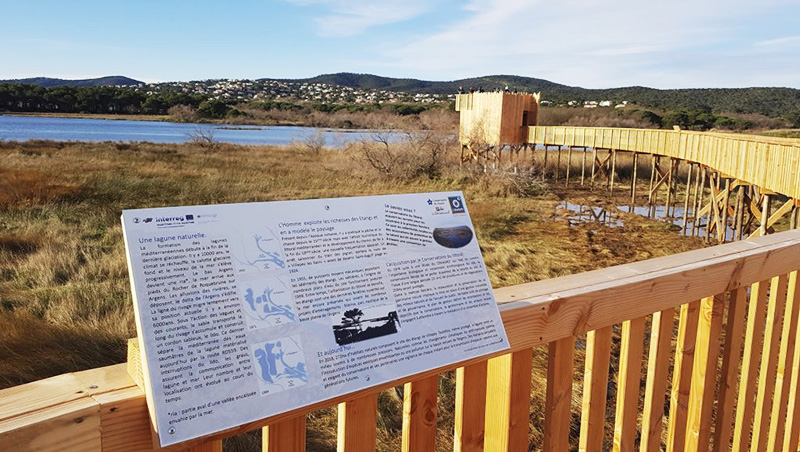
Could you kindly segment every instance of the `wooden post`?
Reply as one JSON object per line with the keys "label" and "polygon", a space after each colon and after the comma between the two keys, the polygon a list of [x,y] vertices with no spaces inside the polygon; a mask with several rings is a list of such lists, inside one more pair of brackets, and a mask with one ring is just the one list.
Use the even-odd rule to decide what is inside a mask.
{"label": "wooden post", "polygon": [[584,185],[585,173],[585,167],[587,151],[586,147],[583,147],[582,152],[582,159],[581,176],[581,180],[580,185],[582,186]]}
{"label": "wooden post", "polygon": [[543,452],[561,452],[569,449],[570,415],[575,337],[571,336],[549,344],[548,355],[547,382],[545,410],[545,419],[543,445]]}
{"label": "wooden post", "polygon": [[737,192],[735,211],[734,226],[732,234],[733,236],[733,240],[739,239],[740,241],[742,238],[742,231],[741,231],[743,219],[744,195],[745,185],[739,185]]}
{"label": "wooden post", "polygon": [[668,175],[667,186],[667,196],[665,202],[665,219],[671,218],[671,214],[673,187],[674,182],[675,164],[675,159],[670,157],[670,166]]}
{"label": "wooden post", "polygon": [[737,409],[735,415],[735,425],[732,451],[739,452],[750,450],[750,436],[754,413],[754,396],[756,389],[756,379],[758,375],[763,343],[763,332],[765,325],[767,291],[770,284],[769,279],[751,285],[750,298],[748,306],[747,323],[744,339],[744,347],[740,375],[740,383],[737,401]]}
{"label": "wooden post", "polygon": [[374,393],[346,402],[338,404],[337,452],[374,452],[376,447],[377,419],[377,408],[378,394]]}
{"label": "wooden post", "polygon": [[725,182],[725,188],[723,194],[723,198],[721,202],[721,231],[718,231],[719,243],[725,243],[727,238],[728,220],[729,197],[730,195],[730,179],[726,177]]}
{"label": "wooden post", "polygon": [[592,166],[591,175],[591,181],[590,188],[593,190],[595,178],[596,169],[597,161],[597,149],[596,146],[593,150]]}
{"label": "wooden post", "polygon": [[761,217],[761,221],[759,227],[759,235],[762,236],[766,235],[768,230],[767,225],[769,217],[770,203],[770,194],[763,194],[762,205]]}
{"label": "wooden post", "polygon": [[456,372],[456,392],[454,430],[454,452],[483,452],[486,402],[487,361],[483,361],[469,366],[458,368]]}
{"label": "wooden post", "polygon": [[612,335],[613,328],[610,326],[587,332],[584,381],[581,411],[581,422],[579,444],[579,451],[590,452],[602,450],[606,408],[608,380]]}
{"label": "wooden post", "polygon": [[705,182],[705,168],[702,168],[698,163],[697,170],[697,177],[695,183],[693,204],[692,236],[699,235],[699,217],[698,213],[701,205]]}
{"label": "wooden post", "polygon": [[544,155],[543,168],[542,173],[545,178],[547,177],[547,171],[548,151],[548,145],[544,144]]}
{"label": "wooden post", "polygon": [[764,341],[762,347],[762,358],[759,372],[752,437],[751,450],[756,451],[767,450],[768,435],[772,402],[776,383],[775,379],[779,354],[779,344],[785,308],[788,279],[786,274],[772,278],[769,293],[769,302],[764,332]]}
{"label": "wooden post", "polygon": [[797,228],[797,212],[798,214],[797,200],[794,200],[795,204],[793,205],[792,210],[790,214],[790,229],[794,229]]}
{"label": "wooden post", "polygon": [[651,169],[650,182],[648,194],[648,215],[653,216],[652,208],[655,204],[654,194],[653,189],[655,178],[656,169],[658,165],[657,161],[659,157],[653,154],[651,161]]}
{"label": "wooden post", "polygon": [[615,177],[617,150],[610,150],[612,163],[611,164],[611,172],[609,178],[609,195],[613,198],[613,193]]}
{"label": "wooden post", "polygon": [[306,416],[303,415],[288,419],[262,428],[262,448],[263,452],[296,452],[305,451],[306,441]]}
{"label": "wooden post", "polygon": [[557,159],[554,179],[556,182],[558,178],[560,173],[560,166],[561,160],[562,148],[559,144],[557,152]]}
{"label": "wooden post", "polygon": [[631,177],[631,213],[633,213],[633,208],[636,204],[636,180],[638,176],[639,170],[639,153],[634,151],[633,156],[633,169]]}
{"label": "wooden post", "polygon": [[503,452],[527,450],[528,444],[532,355],[532,349],[526,349],[494,358],[488,360],[486,401],[492,401],[486,405],[486,413],[484,450]]}
{"label": "wooden post", "polygon": [[722,325],[722,316],[724,305],[723,295],[704,298],[701,302],[698,323],[694,356],[688,409],[685,445],[685,452],[696,452],[709,449],[712,413],[714,403],[717,362],[719,358],[719,341]]}
{"label": "wooden post", "polygon": [[566,170],[566,175],[565,186],[568,187],[569,185],[570,174],[572,157],[572,146],[568,146],[568,160]]}
{"label": "wooden post", "polygon": [[653,314],[652,321],[644,402],[642,420],[640,452],[656,452],[660,451],[664,417],[665,393],[670,361],[670,351],[675,309],[671,308]]}
{"label": "wooden post", "polygon": [[692,172],[693,168],[691,164],[690,165],[688,171],[686,184],[685,189],[685,197],[683,210],[682,229],[681,235],[687,236],[687,222],[688,216],[689,202],[691,187]]}
{"label": "wooden post", "polygon": [[634,450],[638,412],[638,403],[640,392],[640,380],[642,365],[643,344],[646,319],[643,317],[623,322],[621,340],[615,422],[613,441],[613,452],[626,452]]}
{"label": "wooden post", "polygon": [[725,324],[725,343],[722,356],[723,360],[720,375],[719,391],[717,407],[717,412],[714,431],[713,452],[719,452],[728,451],[732,435],[733,416],[736,399],[736,392],[739,375],[740,354],[745,334],[745,312],[747,300],[747,291],[745,287],[741,287],[730,292],[729,305],[727,312],[727,320]]}
{"label": "wooden post", "polygon": [[668,419],[667,446],[666,450],[672,452],[683,452],[685,444],[687,411],[690,390],[699,312],[700,301],[695,301],[681,306],[679,325],[675,355],[670,400],[670,411]]}
{"label": "wooden post", "polygon": [[408,452],[420,451],[425,452],[433,452],[435,449],[437,406],[438,374],[404,384],[403,420],[402,431],[402,452]]}

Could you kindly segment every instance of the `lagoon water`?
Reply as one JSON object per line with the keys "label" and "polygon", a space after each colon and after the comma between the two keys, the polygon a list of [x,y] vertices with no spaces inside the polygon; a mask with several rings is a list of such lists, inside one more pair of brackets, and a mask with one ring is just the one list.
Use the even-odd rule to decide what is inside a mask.
{"label": "lagoon water", "polygon": [[234,126],[214,124],[201,124],[122,120],[81,119],[0,115],[0,140],[23,141],[33,139],[64,141],[113,141],[117,142],[142,141],[161,143],[184,143],[199,130],[212,132],[214,140],[227,143],[251,145],[284,145],[309,137],[318,130],[322,130],[328,146],[339,147],[350,141],[354,141],[370,135],[370,131],[358,130],[319,129],[307,127],[281,126]]}

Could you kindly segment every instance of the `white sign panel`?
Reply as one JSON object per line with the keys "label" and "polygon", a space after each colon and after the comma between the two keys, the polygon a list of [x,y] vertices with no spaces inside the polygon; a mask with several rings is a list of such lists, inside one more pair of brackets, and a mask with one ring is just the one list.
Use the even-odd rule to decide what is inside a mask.
{"label": "white sign panel", "polygon": [[132,282],[149,406],[154,416],[161,445],[167,446],[340,395],[452,363],[507,349],[508,343],[462,193],[450,192],[421,194],[131,210],[123,211],[123,226]]}

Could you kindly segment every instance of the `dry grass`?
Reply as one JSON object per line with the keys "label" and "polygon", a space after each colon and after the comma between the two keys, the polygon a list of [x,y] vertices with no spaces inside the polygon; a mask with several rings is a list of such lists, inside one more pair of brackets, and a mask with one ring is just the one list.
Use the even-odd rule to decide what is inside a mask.
{"label": "dry grass", "polygon": [[[548,186],[540,176],[476,171],[456,164],[454,150],[442,157],[443,166],[437,177],[387,177],[345,152],[325,149],[318,156],[300,155],[286,148],[223,145],[210,149],[187,145],[29,142],[25,143],[0,142],[0,375],[0,388],[63,373],[124,361],[126,338],[136,335],[119,218],[122,209],[146,207],[349,196],[464,189],[493,286],[498,287],[568,274],[672,253],[702,246],[699,240],[679,238],[669,226],[629,215],[623,228],[613,229],[592,223],[570,227],[566,222],[554,221],[554,206],[564,197],[593,203],[602,202],[605,195],[575,188],[565,191],[559,183]],[[402,400],[398,390],[382,393],[379,400],[379,450],[399,450]],[[327,409],[309,415],[309,451],[335,450],[336,410]],[[455,379],[450,374],[440,377],[439,422],[439,450],[451,450]],[[532,439],[541,439],[547,351],[535,350],[532,401]],[[228,441],[231,450],[257,450],[258,432]]]}

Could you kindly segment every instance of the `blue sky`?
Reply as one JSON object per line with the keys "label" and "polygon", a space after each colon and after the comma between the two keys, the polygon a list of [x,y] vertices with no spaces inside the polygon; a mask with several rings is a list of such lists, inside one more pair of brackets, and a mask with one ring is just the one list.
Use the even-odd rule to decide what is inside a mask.
{"label": "blue sky", "polygon": [[146,81],[195,80],[213,78],[300,78],[343,71],[434,80],[450,80],[492,74],[511,74],[541,78],[564,84],[595,88],[641,85],[659,88],[772,86],[800,87],[800,0],[675,0],[668,2],[633,0],[475,0],[464,2],[445,0],[378,0],[148,1],[75,1],[0,0],[0,79],[45,76],[77,79],[119,74]]}

